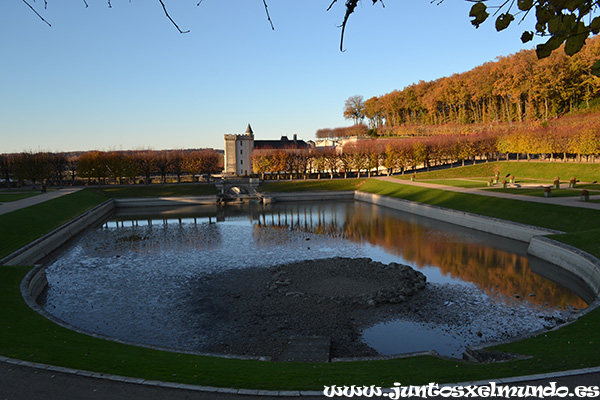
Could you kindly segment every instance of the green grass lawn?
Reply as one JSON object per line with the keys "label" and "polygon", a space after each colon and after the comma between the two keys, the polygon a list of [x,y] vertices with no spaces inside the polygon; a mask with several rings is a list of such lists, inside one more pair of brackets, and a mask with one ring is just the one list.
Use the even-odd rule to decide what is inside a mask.
{"label": "green grass lawn", "polygon": [[450,186],[455,187],[470,188],[474,188],[487,187],[487,180],[477,180],[455,179],[447,179],[441,180],[443,179],[421,180],[420,178],[419,182],[435,184]]}
{"label": "green grass lawn", "polygon": [[[19,283],[30,268],[1,266],[0,271],[0,354],[8,357],[74,368],[142,378],[204,385],[278,390],[285,389],[307,389],[322,390],[324,385],[367,385],[390,386],[395,382],[417,384],[470,381],[580,368],[600,365],[600,353],[597,349],[597,333],[600,329],[600,310],[592,311],[574,323],[559,330],[502,346],[496,349],[530,355],[529,359],[490,364],[476,364],[427,356],[394,360],[314,364],[267,362],[225,359],[159,351],[121,344],[76,333],[56,325],[27,307],[19,293]],[[421,188],[371,179],[269,183],[261,188],[273,191],[314,190],[359,190],[557,229],[568,232],[555,238],[574,245],[600,257],[599,230],[594,223],[600,219],[600,211],[542,204]],[[0,216],[0,228],[4,234],[12,226],[28,221],[19,236],[32,240],[39,234],[38,225],[44,225],[47,230],[105,200],[105,194],[89,190],[85,190],[17,212]]]}
{"label": "green grass lawn", "polygon": [[20,200],[26,198],[35,196],[41,193],[42,192],[22,192],[16,193],[0,192],[0,203],[5,202],[10,202]]}
{"label": "green grass lawn", "polygon": [[2,232],[2,239],[0,243],[0,259],[65,223],[89,209],[105,201],[107,197],[101,193],[87,189],[9,213],[0,215],[0,232]]}
{"label": "green grass lawn", "polygon": [[[600,181],[600,164],[562,163],[514,161],[501,161],[499,162],[492,162],[420,173],[416,174],[418,179],[439,179],[458,178],[481,177],[493,177],[497,169],[502,180],[509,175],[514,175],[517,180],[524,178],[539,179],[537,180],[552,182],[556,176],[560,177],[561,181],[569,181],[572,176],[583,182],[587,182]],[[410,175],[396,176],[400,179],[408,179]]]}
{"label": "green grass lawn", "polygon": [[369,192],[438,206],[453,209],[514,221],[568,232],[580,230],[584,227],[589,227],[600,220],[600,211],[579,208],[537,203],[508,199],[487,197],[482,195],[459,193],[435,189],[430,189],[407,185],[395,184],[377,180],[369,180],[360,187],[361,191]]}
{"label": "green grass lawn", "polygon": [[262,183],[259,190],[265,192],[305,191],[338,190],[338,191],[349,190],[356,190],[367,180],[363,179],[337,179],[333,180],[329,179],[322,179],[320,180],[306,180],[284,181],[271,181]]}
{"label": "green grass lawn", "polygon": [[145,185],[102,188],[101,191],[111,198],[125,198],[148,197],[166,197],[189,196],[198,196],[219,194],[214,184],[208,183],[197,183],[195,184],[177,184],[155,185]]}
{"label": "green grass lawn", "polygon": [[[544,189],[513,188],[491,188],[485,190],[488,190],[505,193],[523,195],[533,196],[540,197],[544,197]],[[552,197],[579,197],[581,194],[581,190],[577,189],[552,189],[551,194]],[[589,195],[595,195],[600,194],[600,191],[589,191]]]}

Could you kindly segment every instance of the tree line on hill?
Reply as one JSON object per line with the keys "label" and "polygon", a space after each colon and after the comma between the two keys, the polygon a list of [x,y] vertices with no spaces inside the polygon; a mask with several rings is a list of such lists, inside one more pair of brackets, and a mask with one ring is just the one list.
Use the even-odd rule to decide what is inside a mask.
{"label": "tree line on hill", "polygon": [[332,178],[336,176],[369,176],[382,170],[389,174],[414,170],[419,167],[427,167],[473,161],[506,158],[512,153],[518,159],[530,159],[534,157],[551,161],[562,161],[595,162],[600,154],[600,120],[596,114],[583,119],[572,117],[553,124],[540,124],[526,128],[522,125],[467,135],[438,135],[423,137],[379,139],[375,140],[361,140],[344,144],[341,151],[333,147],[291,151],[273,150],[254,151],[252,155],[253,170],[263,178],[267,176],[279,176],[284,173],[291,177],[326,176]]}
{"label": "tree line on hill", "polygon": [[0,154],[0,179],[4,186],[12,184],[21,185],[27,181],[31,181],[34,185],[46,181],[54,185],[93,183],[114,183],[119,184],[144,182],[149,183],[153,177],[160,177],[160,182],[165,183],[168,175],[176,177],[176,181],[180,182],[183,176],[191,176],[193,182],[198,175],[219,173],[222,169],[223,163],[223,155],[214,150],[207,149],[203,150],[123,151],[90,151],[79,154],[43,152],[26,152],[15,154]]}
{"label": "tree line on hill", "polygon": [[353,96],[346,100],[343,117],[353,120],[357,124],[366,119],[370,127],[377,130],[380,136],[397,135],[397,127],[404,125],[426,125],[451,123],[458,124],[548,120],[565,114],[579,107],[590,107],[591,102],[600,96],[600,78],[592,74],[592,66],[600,56],[600,37],[596,36],[589,39],[580,52],[570,57],[562,51],[552,53],[549,57],[539,60],[534,50],[524,50],[506,57],[499,57],[497,61],[486,63],[469,71],[427,82],[421,81],[402,89],[364,100],[362,96]]}

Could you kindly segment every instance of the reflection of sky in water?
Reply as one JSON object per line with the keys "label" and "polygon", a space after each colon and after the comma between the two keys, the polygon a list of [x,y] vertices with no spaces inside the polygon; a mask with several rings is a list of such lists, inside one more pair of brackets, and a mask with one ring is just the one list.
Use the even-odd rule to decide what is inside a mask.
{"label": "reflection of sky in water", "polygon": [[434,350],[442,355],[454,357],[460,357],[465,347],[466,340],[458,335],[454,334],[448,329],[441,329],[441,325],[427,324],[421,324],[411,321],[393,320],[395,321],[385,322],[365,330],[363,333],[363,338],[365,342],[377,350],[380,354],[388,355],[427,351]]}
{"label": "reflection of sky in water", "polygon": [[[493,264],[500,260],[517,260],[517,264],[528,264],[521,248],[516,255],[509,250],[498,250],[486,246],[487,236],[428,221],[418,224],[413,217],[368,205],[339,202],[341,203],[277,204],[266,208],[250,207],[235,214],[210,217],[160,218],[133,220],[123,217],[85,235],[46,270],[49,283],[45,308],[59,318],[81,328],[117,338],[150,344],[195,349],[209,333],[197,327],[202,316],[190,316],[183,288],[192,280],[208,274],[230,269],[250,267],[264,267],[310,259],[334,257],[367,257],[385,263],[396,262],[417,267],[426,275],[429,282],[459,284],[469,288],[490,286],[495,281],[529,280],[530,271],[478,264],[487,261]],[[403,329],[425,338],[421,328],[404,324]],[[471,264],[460,257],[478,260]],[[435,250],[441,251],[443,255],[430,254]],[[528,292],[537,290],[526,285]],[[438,259],[446,265],[435,265]],[[555,284],[549,292],[557,292]],[[512,273],[509,279],[502,273]],[[546,281],[538,277],[535,282]]]}

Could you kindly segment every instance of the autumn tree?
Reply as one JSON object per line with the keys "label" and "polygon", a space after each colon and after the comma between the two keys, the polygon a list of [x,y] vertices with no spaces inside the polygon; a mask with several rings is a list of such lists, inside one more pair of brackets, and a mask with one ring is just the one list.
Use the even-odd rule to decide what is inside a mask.
{"label": "autumn tree", "polygon": [[251,156],[252,165],[254,172],[261,175],[261,179],[265,180],[265,173],[270,172],[272,167],[273,160],[272,158],[271,151],[265,150],[254,150]]}
{"label": "autumn tree", "polygon": [[364,107],[363,96],[355,95],[347,99],[345,103],[343,115],[345,119],[349,119],[353,120],[355,125],[357,125],[361,122],[365,115],[364,112]]}
{"label": "autumn tree", "polygon": [[67,168],[68,161],[66,155],[63,153],[47,153],[47,159],[50,166],[49,168],[50,174],[49,178],[55,182],[58,186],[62,188],[63,184],[64,173],[66,172]]}
{"label": "autumn tree", "polygon": [[107,170],[105,156],[104,152],[96,151],[90,151],[80,155],[78,162],[78,175],[83,178],[87,178],[89,184],[92,178],[96,178],[98,186],[107,175]]}
{"label": "autumn tree", "polygon": [[[593,75],[594,61],[600,57],[600,37],[594,37],[576,54],[570,58],[563,52],[556,52],[540,61],[533,50],[524,50],[507,57],[500,57],[497,61],[484,64],[464,73],[442,78],[429,82],[420,82],[399,90],[394,90],[386,94],[368,99],[364,107],[364,115],[372,126],[377,118],[382,123],[376,128],[379,136],[398,136],[408,132],[410,127],[418,127],[427,124],[481,124],[546,120],[563,115],[580,107],[591,107],[593,100],[600,97],[600,78]],[[420,135],[417,128],[411,133]]]}
{"label": "autumn tree", "polygon": [[[515,16],[526,15],[535,9],[536,21],[535,30],[527,30],[520,36],[523,43],[531,41],[535,35],[543,37],[549,37],[545,43],[536,46],[536,56],[541,59],[547,57],[564,43],[564,51],[567,55],[571,56],[579,52],[586,42],[590,35],[600,33],[600,17],[591,18],[600,4],[600,0],[564,0],[560,1],[546,0],[520,0],[516,2],[503,2],[489,7],[494,7],[495,25],[497,31],[504,30],[515,20]],[[483,0],[475,2],[470,11],[471,22],[476,28],[489,18],[488,7]],[[600,77],[600,61],[595,61],[593,73]]]}
{"label": "autumn tree", "polygon": [[187,153],[185,155],[182,164],[183,170],[191,174],[194,182],[196,179],[196,175],[203,174],[213,174],[219,171],[221,164],[221,158],[219,154],[213,150],[200,150]]}
{"label": "autumn tree", "polygon": [[184,153],[180,150],[174,150],[167,153],[168,164],[168,168],[172,173],[176,175],[177,183],[181,183],[181,177],[184,171],[183,167],[184,157]]}
{"label": "autumn tree", "polygon": [[9,154],[0,154],[0,175],[2,180],[5,184],[8,189],[12,188],[10,184],[14,170],[14,156]]}
{"label": "autumn tree", "polygon": [[66,161],[65,172],[67,172],[70,177],[71,183],[73,185],[75,184],[77,173],[77,165],[79,157],[74,155],[69,155],[71,156],[68,156]]}

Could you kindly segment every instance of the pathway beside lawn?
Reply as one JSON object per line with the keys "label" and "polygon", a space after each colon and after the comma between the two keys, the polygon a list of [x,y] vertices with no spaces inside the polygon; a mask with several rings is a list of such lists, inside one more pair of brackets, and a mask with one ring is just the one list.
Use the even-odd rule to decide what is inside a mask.
{"label": "pathway beside lawn", "polygon": [[[491,190],[486,188],[471,188],[443,185],[431,183],[424,181],[415,180],[415,181],[399,179],[392,177],[376,177],[375,179],[386,181],[391,183],[408,185],[456,192],[472,194],[484,196],[502,198],[540,203],[593,209],[600,210],[600,203],[589,202],[584,202],[580,200],[579,196],[557,197],[538,197],[527,195],[521,195],[509,193],[505,193]],[[590,196],[590,200],[600,200],[600,195]]]}
{"label": "pathway beside lawn", "polygon": [[0,203],[0,215],[4,214],[24,208],[47,201],[56,198],[72,193],[76,192],[83,189],[81,186],[77,188],[65,188],[56,190],[52,190],[35,196],[29,197],[14,201],[2,203]]}

